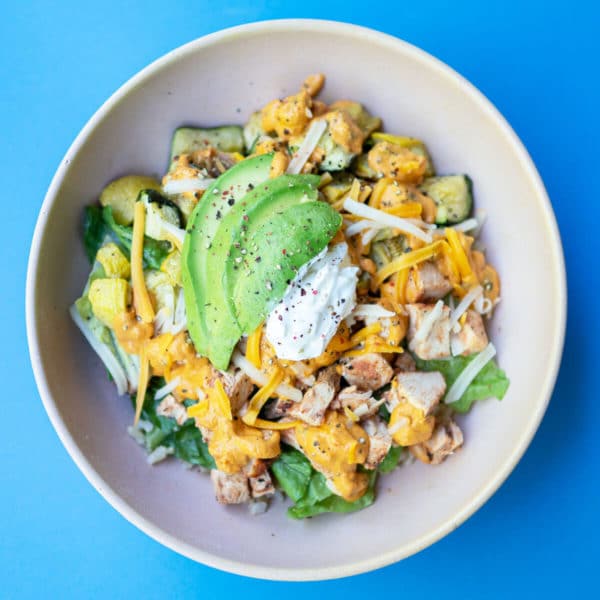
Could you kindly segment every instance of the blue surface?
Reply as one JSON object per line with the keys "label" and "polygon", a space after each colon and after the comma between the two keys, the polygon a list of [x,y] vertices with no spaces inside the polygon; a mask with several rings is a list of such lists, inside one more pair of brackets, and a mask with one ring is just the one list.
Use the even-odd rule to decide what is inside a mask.
{"label": "blue surface", "polygon": [[[283,592],[285,599],[306,598],[308,593],[347,598],[385,590],[400,598],[433,597],[455,598],[558,597],[593,587],[597,570],[600,496],[598,423],[600,411],[593,340],[600,334],[594,301],[600,290],[597,265],[599,208],[597,143],[600,133],[597,108],[600,11],[585,2],[449,2],[432,0],[423,3],[303,2],[297,11],[275,1],[212,3],[184,0],[134,2],[124,1],[3,2],[0,11],[0,164],[2,168],[2,277],[0,299],[4,342],[0,348],[0,370],[5,392],[2,407],[4,441],[0,457],[0,598],[134,597],[165,598],[234,596],[254,597]],[[548,188],[563,236],[570,288],[569,318],[565,355],[553,399],[541,427],[523,461],[494,497],[462,527],[434,546],[401,563],[367,575],[322,584],[286,584],[255,581],[215,571],[181,557],[155,543],[123,519],[90,486],[63,449],[44,412],[31,373],[26,345],[23,304],[26,262],[33,227],[46,189],[67,147],[94,111],[116,88],[144,66],[170,49],[220,28],[256,20],[295,16],[328,18],[356,22],[402,37],[444,60],[478,86],[506,116],[531,153]]]}

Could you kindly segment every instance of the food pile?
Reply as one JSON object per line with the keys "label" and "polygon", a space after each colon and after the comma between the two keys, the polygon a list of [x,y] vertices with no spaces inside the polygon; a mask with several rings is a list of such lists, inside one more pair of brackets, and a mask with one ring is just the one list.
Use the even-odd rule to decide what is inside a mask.
{"label": "food pile", "polygon": [[500,280],[477,239],[483,218],[473,216],[472,183],[465,174],[437,175],[425,144],[416,138],[382,132],[382,122],[358,102],[343,100],[328,104],[318,99],[325,77],[316,74],[306,80],[297,94],[274,100],[252,115],[246,125],[211,128],[181,127],[173,135],[168,171],[161,180],[133,174],[111,182],[85,214],[84,245],[93,266],[83,293],[70,310],[74,320],[105,365],[120,394],[131,394],[135,416],[129,433],[148,450],[151,464],[171,455],[210,471],[218,502],[229,504],[250,502],[253,512],[262,511],[278,488],[291,499],[290,516],[301,519],[325,512],[350,512],[372,504],[378,475],[390,472],[410,456],[436,466],[462,446],[464,437],[454,416],[468,411],[475,400],[504,397],[509,381],[493,360],[496,351],[486,332],[486,323],[500,299]]}

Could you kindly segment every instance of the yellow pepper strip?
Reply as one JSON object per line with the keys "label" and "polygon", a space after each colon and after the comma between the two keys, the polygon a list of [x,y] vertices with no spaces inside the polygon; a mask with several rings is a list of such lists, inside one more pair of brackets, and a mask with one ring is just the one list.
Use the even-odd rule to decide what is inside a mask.
{"label": "yellow pepper strip", "polygon": [[384,177],[378,181],[374,187],[369,200],[369,205],[374,208],[380,208],[381,199],[384,192],[388,185],[392,184],[393,180],[390,178],[386,178]]}
{"label": "yellow pepper strip", "polygon": [[377,272],[374,278],[374,283],[378,286],[391,275],[397,272],[415,265],[435,256],[443,247],[443,241],[437,241],[422,248],[404,254],[393,260]]}
{"label": "yellow pepper strip", "polygon": [[283,379],[284,373],[281,369],[276,368],[271,375],[267,383],[254,394],[249,403],[248,409],[246,413],[242,418],[245,423],[253,426],[261,409]]}
{"label": "yellow pepper strip", "polygon": [[377,322],[365,327],[354,334],[350,339],[350,348],[355,346],[366,339],[371,335],[379,333],[381,330],[381,323]]}
{"label": "yellow pepper strip", "polygon": [[134,216],[131,251],[131,271],[134,300],[137,315],[141,318],[142,322],[147,323],[153,322],[155,315],[151,300],[146,287],[143,269],[143,250],[146,212],[143,202],[136,202],[134,212]]}
{"label": "yellow pepper strip", "polygon": [[261,369],[261,356],[260,347],[262,335],[262,329],[263,327],[261,323],[248,338],[247,342],[246,357],[256,368]]}
{"label": "yellow pepper strip", "polygon": [[233,420],[230,401],[225,391],[222,383],[220,379],[217,379],[214,386],[213,392],[211,395],[211,401],[213,398],[216,402],[223,416],[229,420]]}
{"label": "yellow pepper strip", "polygon": [[406,268],[401,270],[397,272],[396,276],[395,285],[395,299],[397,303],[402,304],[406,304],[406,288],[409,276],[410,269]]}
{"label": "yellow pepper strip", "polygon": [[187,408],[187,415],[191,418],[200,417],[204,415],[208,409],[208,400],[205,399],[199,402],[198,403]]}
{"label": "yellow pepper strip", "polygon": [[469,285],[477,283],[477,279],[471,268],[466,254],[456,231],[452,228],[446,228],[445,233],[460,274],[461,280]]}
{"label": "yellow pepper strip", "polygon": [[143,344],[139,355],[140,365],[137,394],[136,395],[136,407],[134,421],[134,426],[137,426],[141,414],[145,399],[146,392],[150,376],[150,367],[147,355],[146,346]]}
{"label": "yellow pepper strip", "polygon": [[261,429],[281,430],[290,429],[296,427],[302,423],[298,420],[286,422],[274,422],[262,419],[256,418],[251,426]]}
{"label": "yellow pepper strip", "polygon": [[344,406],[344,412],[347,417],[352,421],[354,422],[358,422],[359,418],[348,406]]}
{"label": "yellow pepper strip", "polygon": [[417,202],[406,202],[393,207],[379,207],[382,211],[392,215],[404,218],[416,218],[420,217],[422,212],[423,208],[421,204]]}

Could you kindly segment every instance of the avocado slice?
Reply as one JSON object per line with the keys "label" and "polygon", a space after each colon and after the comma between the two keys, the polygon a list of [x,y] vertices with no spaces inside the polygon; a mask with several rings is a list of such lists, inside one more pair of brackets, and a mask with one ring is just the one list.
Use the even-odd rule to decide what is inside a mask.
{"label": "avocado slice", "polygon": [[205,299],[203,317],[210,339],[207,356],[218,369],[227,369],[233,349],[243,333],[238,323],[235,310],[230,296],[225,289],[225,279],[226,265],[231,257],[232,239],[237,234],[243,237],[250,223],[260,222],[264,215],[276,211],[281,211],[294,204],[316,200],[318,196],[318,185],[320,178],[314,175],[283,175],[261,183],[239,200],[221,221],[210,248],[206,274],[207,286],[204,295]]}
{"label": "avocado slice", "polygon": [[231,255],[226,268],[226,289],[233,299],[239,325],[243,333],[251,333],[261,323],[279,300],[283,297],[288,286],[295,277],[299,269],[323,250],[338,231],[342,223],[342,216],[326,202],[312,201],[293,205],[282,211],[267,211],[261,219],[255,218],[249,221],[248,229],[234,236]]}
{"label": "avocado slice", "polygon": [[207,285],[207,267],[211,245],[223,217],[228,213],[232,206],[256,186],[268,179],[273,154],[265,154],[242,161],[227,171],[212,184],[205,192],[189,218],[182,253],[182,277],[188,324],[188,329],[198,353],[207,356],[210,340],[203,315]]}

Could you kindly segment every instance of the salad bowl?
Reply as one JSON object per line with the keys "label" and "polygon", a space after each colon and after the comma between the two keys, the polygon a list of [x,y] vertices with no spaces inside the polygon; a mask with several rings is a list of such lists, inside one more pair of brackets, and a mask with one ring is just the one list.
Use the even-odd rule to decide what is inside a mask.
{"label": "salad bowl", "polygon": [[[552,391],[562,352],[566,309],[565,273],[559,233],[544,186],[526,150],[498,111],[474,87],[441,62],[405,42],[371,30],[336,22],[289,20],[251,24],[215,33],[178,48],[144,69],[108,99],[79,134],[60,165],[42,205],[31,248],[27,282],[27,329],[32,364],[40,395],[52,423],[70,455],[89,480],[115,509],[154,539],[189,558],[231,572],[268,579],[303,580],[343,577],[381,567],[416,553],[455,529],[488,499],[513,470],[538,428]],[[356,98],[384,120],[386,128],[425,139],[441,172],[470,172],[476,181],[475,204],[487,214],[482,240],[503,281],[502,298],[489,329],[500,363],[512,381],[504,401],[481,401],[460,423],[467,441],[463,449],[440,467],[407,464],[379,485],[377,502],[368,509],[348,515],[326,515],[299,523],[286,518],[284,501],[276,499],[266,513],[253,516],[243,507],[224,507],[215,503],[210,479],[170,461],[151,468],[126,430],[131,418],[131,406],[116,394],[104,371],[69,318],[68,307],[78,295],[89,269],[80,237],[82,207],[94,201],[108,180],[133,171],[156,176],[165,170],[168,136],[179,125],[193,123],[209,126],[246,121],[251,111],[273,98],[289,95],[307,74],[325,72],[329,78],[322,99]],[[286,56],[286,61],[273,61],[272,56]]]}

